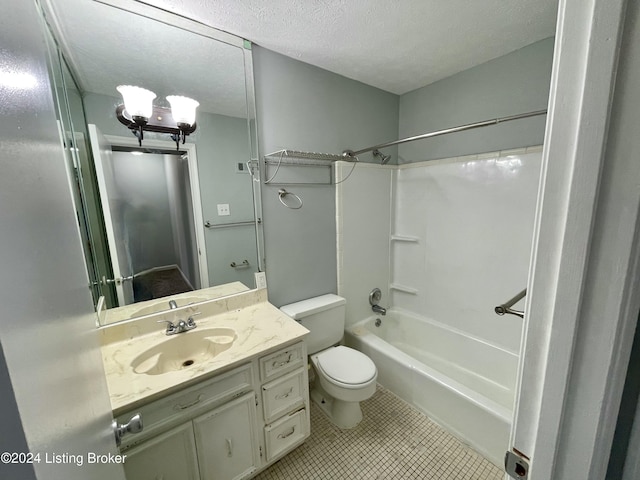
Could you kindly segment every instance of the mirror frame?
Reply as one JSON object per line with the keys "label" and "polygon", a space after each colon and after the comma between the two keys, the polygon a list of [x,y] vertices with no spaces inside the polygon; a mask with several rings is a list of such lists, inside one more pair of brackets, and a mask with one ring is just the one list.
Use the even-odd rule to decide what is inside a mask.
{"label": "mirror frame", "polygon": [[[259,166],[259,153],[254,78],[253,69],[252,46],[251,42],[242,38],[216,29],[196,21],[151,5],[140,3],[135,0],[89,0],[137,15],[217,41],[239,48],[243,56],[246,103],[246,116],[250,158],[248,159],[255,168],[250,172],[252,187],[258,272],[265,272],[265,255],[262,210],[261,185],[261,174]],[[72,76],[77,69],[68,53],[68,48],[65,44],[62,29],[58,23],[53,4],[53,0],[36,0],[40,5],[57,47],[59,61],[67,64]],[[99,318],[103,316],[100,306],[103,302],[97,301],[96,307]],[[93,282],[99,280],[90,278],[90,289]],[[255,284],[250,286],[249,290],[257,289]],[[132,142],[138,142],[132,138]],[[71,151],[72,156],[76,152]],[[90,273],[87,265],[87,272]],[[98,324],[103,325],[99,320]]]}

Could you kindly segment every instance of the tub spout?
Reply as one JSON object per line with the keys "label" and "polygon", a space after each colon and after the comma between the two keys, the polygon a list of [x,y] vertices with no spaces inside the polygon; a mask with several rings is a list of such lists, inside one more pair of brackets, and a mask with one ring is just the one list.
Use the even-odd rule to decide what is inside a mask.
{"label": "tub spout", "polygon": [[386,309],[378,305],[372,305],[372,308],[373,312],[383,315],[383,316],[386,315]]}

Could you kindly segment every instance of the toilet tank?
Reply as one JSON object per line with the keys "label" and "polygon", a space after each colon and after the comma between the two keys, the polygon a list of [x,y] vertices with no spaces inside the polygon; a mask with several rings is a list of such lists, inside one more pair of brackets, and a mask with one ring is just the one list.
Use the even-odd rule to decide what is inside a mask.
{"label": "toilet tank", "polygon": [[305,340],[309,356],[330,347],[340,341],[344,335],[346,299],[333,294],[328,294],[282,306],[279,310],[299,322],[310,331]]}

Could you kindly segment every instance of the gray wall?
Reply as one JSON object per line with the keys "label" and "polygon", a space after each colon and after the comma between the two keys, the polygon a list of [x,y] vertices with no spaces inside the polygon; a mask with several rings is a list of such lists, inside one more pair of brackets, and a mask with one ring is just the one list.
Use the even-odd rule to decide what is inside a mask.
{"label": "gray wall", "polygon": [[[398,138],[398,100],[397,96],[255,46],[253,52],[260,152],[264,155],[284,148],[298,150],[331,153],[341,153],[345,148],[356,149]],[[277,192],[281,185],[263,185],[262,195],[265,224],[266,267],[270,301],[277,306],[319,295],[336,291],[336,254],[335,189],[332,185],[304,186],[286,186],[288,190],[302,197],[305,206],[298,210],[288,209],[280,204]],[[371,161],[371,155],[363,155],[362,161]],[[375,222],[375,211],[371,219]]]}
{"label": "gray wall", "polygon": [[[0,275],[0,332],[10,383],[6,375],[0,375],[0,410],[14,412],[17,404],[24,436],[31,452],[84,453],[88,452],[115,453],[115,443],[110,432],[111,412],[96,328],[96,320],[70,188],[70,178],[60,139],[46,58],[47,44],[34,2],[17,2],[3,12],[0,63],[7,72],[15,71],[33,76],[34,84],[30,87],[16,88],[0,85],[0,160],[3,170],[0,180],[0,264],[2,268]],[[64,478],[69,480],[104,479],[124,479],[121,465],[86,465],[80,468],[73,464],[48,464],[44,462],[32,466],[38,479]],[[17,430],[16,436],[2,440],[3,450],[18,451],[25,446]],[[1,478],[32,478],[32,473],[11,477],[0,467]],[[10,436],[3,428],[1,436]]]}
{"label": "gray wall", "polygon": [[[548,38],[503,56],[401,96],[399,128],[400,137],[405,137],[479,121],[547,108],[553,55],[554,38]],[[399,147],[400,164],[439,158],[445,158],[543,144],[546,117],[542,116],[405,144]]]}

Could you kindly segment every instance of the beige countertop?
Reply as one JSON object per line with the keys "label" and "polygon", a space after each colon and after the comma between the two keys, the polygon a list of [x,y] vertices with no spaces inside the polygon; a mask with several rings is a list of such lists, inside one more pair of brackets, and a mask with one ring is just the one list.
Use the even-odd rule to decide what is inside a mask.
{"label": "beige countertop", "polygon": [[[252,290],[240,294],[195,305],[190,305],[168,312],[164,312],[110,325],[100,328],[103,359],[112,408],[116,416],[194,384],[234,367],[250,361],[254,358],[302,339],[309,331],[267,301],[266,290]],[[230,328],[236,332],[237,338],[230,348],[209,359],[178,370],[155,375],[136,373],[131,365],[134,359],[143,352],[162,342],[169,342],[173,339],[210,328]],[[170,336],[165,335],[165,325],[156,322],[161,319],[173,320],[167,316],[187,317],[197,311],[202,313],[194,318],[198,327],[190,331]]]}

